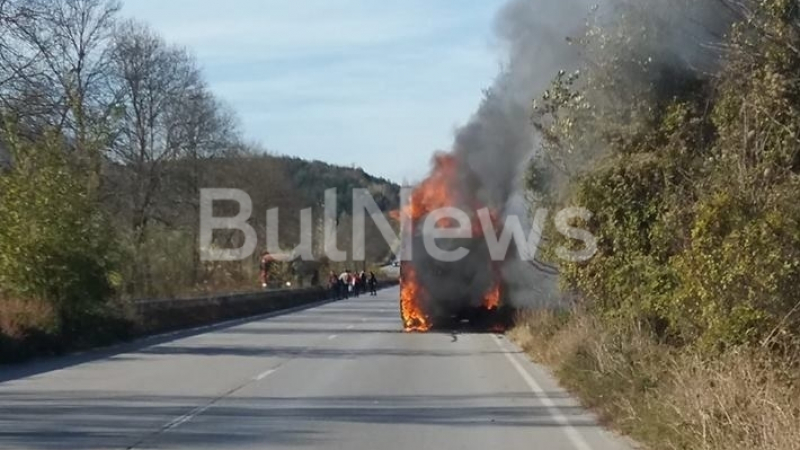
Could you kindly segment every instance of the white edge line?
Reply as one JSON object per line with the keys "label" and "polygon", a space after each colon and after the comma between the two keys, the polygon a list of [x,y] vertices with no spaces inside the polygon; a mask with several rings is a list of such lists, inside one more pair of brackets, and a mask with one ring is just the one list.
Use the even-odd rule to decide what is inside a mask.
{"label": "white edge line", "polygon": [[543,389],[530,373],[526,370],[514,356],[503,344],[500,338],[496,334],[493,337],[496,343],[508,360],[540,400],[551,416],[563,429],[565,434],[575,448],[579,450],[592,450],[586,441],[575,428],[571,425],[566,417],[560,412],[552,399],[548,397]]}

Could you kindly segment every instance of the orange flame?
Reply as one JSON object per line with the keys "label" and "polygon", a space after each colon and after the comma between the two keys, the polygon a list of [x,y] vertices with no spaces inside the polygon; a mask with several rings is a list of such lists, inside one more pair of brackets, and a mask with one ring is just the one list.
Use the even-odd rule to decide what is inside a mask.
{"label": "orange flame", "polygon": [[422,293],[422,288],[416,278],[416,274],[414,270],[410,265],[403,263],[401,279],[401,314],[406,332],[425,332],[431,329],[430,323],[419,304],[419,300]]}
{"label": "orange flame", "polygon": [[[458,162],[452,154],[440,153],[435,156],[434,167],[430,176],[417,187],[411,195],[410,202],[404,212],[413,229],[425,217],[432,212],[442,208],[466,204],[478,211],[482,207],[473,199],[459,198],[456,186],[458,179]],[[426,332],[430,330],[432,325],[421,303],[425,294],[424,286],[420,284],[411,264],[403,263],[401,278],[401,314],[406,331]],[[500,283],[496,282],[494,286],[486,295],[483,301],[484,309],[495,310],[500,307],[501,291]],[[476,216],[472,225],[473,237],[483,236],[488,230],[484,230]],[[498,219],[495,211],[490,211],[491,221],[497,225]],[[436,226],[445,227],[454,225],[445,221],[440,221]],[[495,272],[495,279],[499,280],[498,274]]]}
{"label": "orange flame", "polygon": [[500,295],[501,297],[500,288],[500,284],[496,283],[495,285],[484,298],[483,302],[483,306],[488,310],[495,310],[499,308],[500,304]]}
{"label": "orange flame", "polygon": [[[444,207],[453,206],[453,199],[452,184],[457,178],[457,163],[452,154],[441,153],[435,156],[434,168],[430,176],[415,189],[411,196],[409,204],[404,212],[410,220],[411,227],[415,226],[424,217],[431,212]],[[409,332],[424,332],[431,330],[431,324],[420,303],[424,293],[423,287],[417,279],[416,274],[411,264],[404,263],[402,268],[401,283],[401,313],[405,330]],[[438,224],[443,227],[447,224]]]}
{"label": "orange flame", "polygon": [[446,154],[442,153],[435,156],[435,166],[431,175],[419,186],[413,191],[407,213],[412,222],[415,223],[429,213],[438,209],[446,207],[454,206],[454,200],[452,190],[452,184],[457,178],[457,166],[455,158],[450,154]]}

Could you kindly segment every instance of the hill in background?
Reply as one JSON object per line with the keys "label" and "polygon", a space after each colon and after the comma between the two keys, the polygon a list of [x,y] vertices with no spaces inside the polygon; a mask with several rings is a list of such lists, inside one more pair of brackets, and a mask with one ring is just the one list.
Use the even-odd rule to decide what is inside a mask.
{"label": "hill in background", "polygon": [[294,157],[283,157],[277,156],[275,161],[282,166],[290,182],[306,200],[313,202],[324,199],[325,190],[335,188],[339,195],[339,212],[352,213],[352,197],[351,193],[353,189],[368,189],[381,210],[387,212],[399,209],[399,202],[400,186],[389,180],[371,175],[360,168],[338,166],[319,161],[309,161]]}

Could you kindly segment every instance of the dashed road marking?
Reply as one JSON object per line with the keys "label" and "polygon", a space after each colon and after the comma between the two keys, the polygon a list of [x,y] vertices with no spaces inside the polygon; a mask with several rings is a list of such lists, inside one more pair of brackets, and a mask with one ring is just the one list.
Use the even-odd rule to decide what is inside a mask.
{"label": "dashed road marking", "polygon": [[259,381],[263,380],[264,379],[273,373],[276,372],[277,369],[272,369],[265,371],[255,377],[254,380]]}
{"label": "dashed road marking", "polygon": [[328,338],[328,340],[333,340],[338,336],[334,334],[335,335],[330,335]]}
{"label": "dashed road marking", "polygon": [[214,403],[210,403],[205,405],[198,407],[194,409],[188,413],[175,419],[167,424],[162,428],[162,431],[170,430],[179,426],[191,420],[195,417],[201,414],[210,408]]}

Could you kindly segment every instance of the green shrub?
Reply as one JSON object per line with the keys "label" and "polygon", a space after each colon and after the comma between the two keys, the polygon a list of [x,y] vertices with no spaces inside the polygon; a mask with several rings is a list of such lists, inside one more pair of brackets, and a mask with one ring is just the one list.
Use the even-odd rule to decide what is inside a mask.
{"label": "green shrub", "polygon": [[82,174],[73,169],[68,158],[68,149],[54,136],[37,143],[9,140],[14,162],[13,168],[0,177],[0,289],[6,297],[47,300],[58,314],[60,332],[65,336],[74,337],[91,332],[98,322],[95,318],[114,291],[113,236],[103,215],[99,210],[91,194],[87,192]]}
{"label": "green shrub", "polygon": [[[594,55],[598,63],[581,72],[582,81],[559,74],[534,117],[543,136],[543,158],[534,163],[529,187],[540,190],[548,180],[547,161],[564,161],[571,155],[587,154],[586,145],[602,149],[602,155],[567,180],[566,195],[549,195],[567,204],[587,207],[594,215],[584,226],[598,238],[598,254],[586,263],[562,263],[562,285],[582,296],[586,305],[601,315],[645,327],[661,339],[676,345],[696,344],[710,352],[742,344],[788,344],[800,336],[800,209],[796,203],[800,188],[800,84],[796,81],[800,66],[800,12],[793,1],[771,0],[754,3],[746,20],[732,27],[725,58],[713,77],[683,75],[680,82],[654,77],[648,64],[633,78],[644,80],[635,91],[616,93],[616,84],[596,82],[626,73],[624,61],[636,61],[637,55],[629,44],[613,45],[613,31],[604,52]],[[544,254],[553,255],[552,248],[576,244],[554,234]],[[638,117],[627,126],[621,126],[619,118]]]}

